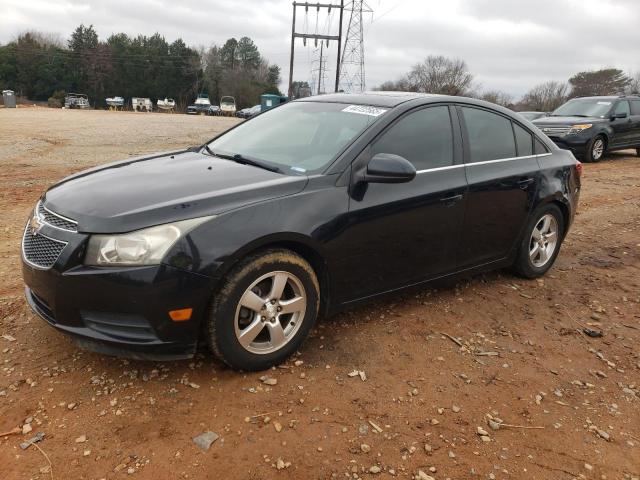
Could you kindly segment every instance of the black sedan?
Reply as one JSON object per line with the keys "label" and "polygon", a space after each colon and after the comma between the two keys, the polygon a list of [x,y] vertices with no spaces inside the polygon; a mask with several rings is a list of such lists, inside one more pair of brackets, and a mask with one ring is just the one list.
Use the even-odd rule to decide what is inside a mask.
{"label": "black sedan", "polygon": [[574,217],[580,190],[580,165],[570,152],[559,149],[530,123],[511,111],[485,102],[460,97],[378,93],[358,95],[334,94],[287,103],[236,126],[201,147],[131,159],[78,173],[49,188],[37,204],[25,228],[22,247],[27,300],[36,313],[58,330],[71,335],[81,346],[102,352],[139,358],[184,358],[192,355],[200,338],[230,366],[246,370],[264,369],[283,361],[300,346],[319,316],[325,316],[373,297],[444,278],[506,267],[529,279],[541,276],[551,268]]}

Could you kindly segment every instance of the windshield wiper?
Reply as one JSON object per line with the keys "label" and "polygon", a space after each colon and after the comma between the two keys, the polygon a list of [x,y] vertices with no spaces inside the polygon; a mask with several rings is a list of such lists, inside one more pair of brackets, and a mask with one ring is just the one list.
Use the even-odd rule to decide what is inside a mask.
{"label": "windshield wiper", "polygon": [[204,146],[205,150],[210,154],[219,158],[230,160],[241,164],[253,166],[277,173],[284,173],[281,169],[275,166],[259,160],[245,157],[240,154],[226,154],[215,152],[207,145]]}

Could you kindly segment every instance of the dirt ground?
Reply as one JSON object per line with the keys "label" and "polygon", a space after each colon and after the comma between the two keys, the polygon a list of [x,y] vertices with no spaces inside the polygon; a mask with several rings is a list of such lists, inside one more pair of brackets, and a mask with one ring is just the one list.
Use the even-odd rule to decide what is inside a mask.
{"label": "dirt ground", "polygon": [[[640,159],[631,152],[611,155],[602,163],[585,165],[580,211],[555,266],[544,279],[526,282],[503,271],[461,281],[457,285],[397,295],[323,321],[295,358],[280,368],[265,373],[243,374],[228,370],[204,350],[192,361],[161,363],[124,361],[82,351],[31,313],[25,303],[20,272],[20,236],[31,207],[49,184],[74,171],[131,155],[197,144],[236,122],[232,119],[171,115],[19,108],[0,112],[0,433],[19,427],[27,432],[0,436],[0,479],[115,479],[130,476],[142,479],[323,479],[327,478],[514,479],[636,479],[640,477]],[[220,436],[207,452],[199,449],[191,439],[208,430]],[[19,445],[41,431],[44,440],[23,451]],[[583,326],[604,332],[602,338],[591,338],[581,333]]]}

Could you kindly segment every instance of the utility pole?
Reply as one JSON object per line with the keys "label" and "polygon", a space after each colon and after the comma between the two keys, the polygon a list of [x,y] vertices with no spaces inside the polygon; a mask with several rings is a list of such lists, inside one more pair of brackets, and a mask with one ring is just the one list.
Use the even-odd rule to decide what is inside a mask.
{"label": "utility pole", "polygon": [[373,12],[367,4],[365,0],[352,0],[350,4],[346,9],[350,11],[350,16],[344,48],[340,62],[340,72],[339,85],[344,91],[348,92],[359,93],[364,91],[366,86],[365,77],[364,49],[363,26],[363,12],[368,13]]}
{"label": "utility pole", "polygon": [[[289,82],[288,94],[291,99],[293,95],[293,74],[294,68],[295,38],[302,38],[305,46],[307,39],[314,39],[317,47],[318,40],[323,41],[337,41],[337,46],[338,52],[336,70],[337,68],[336,79],[336,91],[338,91],[339,80],[340,76],[340,57],[342,38],[342,22],[344,6],[344,0],[340,0],[340,4],[325,3],[293,2],[293,14],[291,44]],[[298,7],[304,7],[307,12],[309,7],[314,8],[319,12],[322,9],[327,9],[330,14],[332,9],[339,9],[340,17],[339,35],[333,35],[310,34],[306,32],[301,33],[296,31],[296,11]]]}

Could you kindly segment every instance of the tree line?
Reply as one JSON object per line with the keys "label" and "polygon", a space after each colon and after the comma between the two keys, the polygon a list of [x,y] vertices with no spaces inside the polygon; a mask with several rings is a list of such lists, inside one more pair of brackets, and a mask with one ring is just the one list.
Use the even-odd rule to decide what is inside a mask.
{"label": "tree line", "polygon": [[421,62],[416,64],[398,80],[384,82],[376,90],[405,91],[465,96],[481,99],[520,111],[530,110],[547,112],[555,109],[571,98],[586,96],[601,96],[636,93],[640,93],[640,71],[635,74],[625,74],[622,70],[611,68],[577,73],[566,81],[549,81],[536,85],[518,100],[508,93],[497,90],[484,90],[474,82],[474,77],[464,60],[432,55]]}
{"label": "tree line", "polygon": [[280,69],[263,58],[254,42],[248,37],[228,39],[222,47],[213,46],[207,50],[190,48],[181,38],[170,43],[160,34],[132,37],[124,33],[113,34],[105,40],[100,40],[93,26],[80,25],[76,28],[67,42],[40,32],[26,32],[7,44],[0,46],[0,89],[12,89],[19,95],[35,101],[48,101],[53,106],[58,106],[67,92],[86,93],[93,107],[105,107],[105,98],[114,96],[131,97],[149,97],[153,99],[175,98],[179,108],[184,108],[201,92],[209,94],[212,103],[217,103],[222,95],[234,96],[239,108],[259,103],[261,93],[279,93]]}

